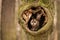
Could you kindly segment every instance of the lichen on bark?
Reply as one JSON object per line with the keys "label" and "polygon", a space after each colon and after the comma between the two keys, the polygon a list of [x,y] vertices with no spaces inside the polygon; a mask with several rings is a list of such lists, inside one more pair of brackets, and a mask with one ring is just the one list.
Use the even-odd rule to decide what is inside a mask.
{"label": "lichen on bark", "polygon": [[[18,10],[18,18],[19,18],[19,23],[21,25],[21,28],[22,28],[21,34],[22,34],[21,37],[22,37],[22,40],[48,40],[48,35],[50,35],[52,29],[52,25],[54,25],[52,24],[53,23],[53,19],[52,19],[53,17],[52,18],[53,10],[54,8],[53,8],[53,5],[55,3],[51,2],[51,0],[38,0],[37,2],[36,0],[22,0],[23,4],[19,6],[19,10]],[[28,21],[30,20],[30,23],[33,28],[37,25],[38,26],[39,25],[39,28],[42,24],[41,25],[39,25],[40,24],[39,22],[41,22],[39,21],[39,22],[37,20],[40,20],[41,17],[40,16],[42,16],[43,17],[42,15],[44,15],[44,17],[46,17],[45,20],[47,20],[46,22],[48,22],[43,27],[38,29],[38,30],[35,31],[35,29],[31,29],[29,28],[30,25],[28,26],[29,23]],[[38,7],[42,7],[43,11],[41,15],[40,9]],[[36,25],[32,25],[32,23],[31,23],[32,21],[34,22],[35,21],[36,22]],[[36,16],[37,14],[40,13],[40,16],[38,15],[38,17],[34,18],[34,15]],[[30,20],[32,14],[34,14],[32,17],[32,19]],[[33,8],[33,10],[31,11],[31,8]],[[34,12],[38,12],[38,13],[34,13]],[[44,21],[43,24],[45,23]],[[36,19],[38,19],[36,20]],[[36,8],[36,9],[35,9]],[[39,12],[38,11],[39,11]],[[35,14],[36,14],[36,15]],[[28,16],[27,15],[28,15]],[[39,18],[38,17],[39,17]],[[43,18],[44,19],[44,18]],[[48,20],[47,19],[48,19]],[[33,21],[34,20],[34,21]],[[28,23],[27,22],[28,22]],[[37,28],[37,27],[36,28]],[[44,37],[44,38],[43,38]]]}

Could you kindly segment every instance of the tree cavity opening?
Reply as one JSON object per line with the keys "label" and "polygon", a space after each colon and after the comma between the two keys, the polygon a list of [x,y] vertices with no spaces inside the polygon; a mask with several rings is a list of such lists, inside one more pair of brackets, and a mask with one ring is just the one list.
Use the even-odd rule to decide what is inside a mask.
{"label": "tree cavity opening", "polygon": [[47,14],[44,9],[44,8],[40,6],[34,7],[32,5],[32,7],[26,10],[22,13],[22,18],[25,22],[27,24],[27,28],[31,30],[32,31],[37,31],[43,27],[44,27],[44,24],[45,26],[48,20],[47,18],[48,18]]}

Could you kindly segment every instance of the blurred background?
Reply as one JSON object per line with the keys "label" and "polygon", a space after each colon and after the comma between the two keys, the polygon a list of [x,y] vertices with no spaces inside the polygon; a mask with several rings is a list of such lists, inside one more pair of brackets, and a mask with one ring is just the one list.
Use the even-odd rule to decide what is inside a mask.
{"label": "blurred background", "polygon": [[[18,0],[0,0],[0,40],[5,40],[5,38],[7,38],[7,40],[16,40],[16,32],[18,32],[16,31],[16,24],[17,22],[16,22],[16,18],[17,17],[16,14],[17,12],[14,11],[18,11],[14,9],[17,9],[17,6],[18,6],[17,3]],[[56,25],[54,25],[55,26],[55,29],[54,29],[55,30],[53,36],[50,37],[50,40],[60,40],[60,0],[57,0],[55,1],[55,8],[56,9],[55,12],[56,14],[55,14],[55,21],[54,22],[56,22]],[[9,35],[8,33],[10,33]],[[10,38],[8,38],[9,36]],[[17,6],[16,5],[17,5]],[[7,29],[8,28],[8,29]]]}

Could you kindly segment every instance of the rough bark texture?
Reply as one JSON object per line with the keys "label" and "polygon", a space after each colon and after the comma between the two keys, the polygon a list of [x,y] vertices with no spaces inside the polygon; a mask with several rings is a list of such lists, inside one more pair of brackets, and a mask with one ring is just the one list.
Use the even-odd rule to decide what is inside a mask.
{"label": "rough bark texture", "polygon": [[[54,1],[51,0],[38,0],[37,2],[36,0],[31,0],[31,1],[30,0],[22,0],[21,2],[22,2],[22,4],[20,4],[20,6],[19,6],[19,10],[18,10],[18,20],[19,20],[19,23],[21,26],[20,26],[20,33],[21,34],[20,37],[22,38],[20,40],[48,40],[48,37],[51,35],[52,32],[53,26],[52,26],[53,24],[52,23],[54,22],[52,21],[53,19],[52,19],[54,14],[54,11],[53,10],[54,10]],[[45,10],[48,16],[48,22],[47,22],[48,24],[46,26],[43,26],[43,28],[41,30],[38,30],[38,31],[32,31],[29,28],[27,28],[27,26],[24,23],[27,23],[23,21],[22,17],[21,16],[24,11],[30,8],[30,7],[32,7],[32,6],[40,6],[43,7],[45,9],[46,8],[47,10]],[[49,23],[49,22],[51,22]],[[28,19],[27,19],[28,20]],[[50,20],[50,21],[49,21]],[[46,28],[45,28],[46,27]]]}
{"label": "rough bark texture", "polygon": [[1,21],[1,25],[2,29],[1,27],[2,31],[1,33],[2,37],[1,35],[1,40],[16,40],[16,32],[15,19],[15,0],[2,0],[2,9],[1,18],[2,16]]}
{"label": "rough bark texture", "polygon": [[[58,39],[57,39],[57,33],[56,33],[57,32],[55,28],[53,28],[55,31],[53,32],[53,34],[50,34],[51,28],[49,28],[50,30],[47,31],[44,33],[41,34],[40,33],[36,35],[32,35],[33,33],[32,34],[27,31],[26,30],[25,28],[22,27],[22,26],[20,26],[23,23],[19,24],[17,22],[19,20],[19,18],[22,18],[17,16],[18,13],[17,12],[18,11],[20,13],[20,11],[19,11],[22,5],[22,9],[21,10],[26,7],[24,7],[23,6],[26,6],[27,4],[33,4],[33,3],[36,4],[38,2],[38,0],[34,1],[34,0],[26,0],[26,1],[22,1],[22,0],[16,0],[17,3],[16,3],[16,7],[18,7],[16,9],[19,9],[19,10],[16,10],[16,14],[15,14],[15,0],[2,0],[3,3],[1,4],[2,5],[2,10],[0,10],[0,11],[2,11],[2,13],[0,12],[1,14],[0,16],[2,16],[0,17],[2,21],[1,22],[2,25],[0,27],[2,27],[2,32],[0,32],[1,34],[0,40],[60,40],[59,38],[60,37],[59,27],[60,25],[59,24],[60,24],[59,20],[60,20],[60,15],[59,15],[60,14],[60,11],[59,11],[60,9],[59,9],[59,3],[60,3],[60,1],[57,1],[58,2],[58,5],[57,5],[58,6],[58,18],[57,19],[58,19],[58,21],[56,25],[57,25],[57,29],[58,29]],[[40,0],[41,2],[40,2],[40,6],[42,6],[46,8],[52,13],[52,15],[54,15],[54,13],[53,13],[54,10],[53,10],[54,7],[53,7],[54,6],[54,2],[51,2],[51,0],[42,0],[42,1]],[[49,1],[50,5],[48,5],[48,1]],[[17,24],[18,26],[14,25]],[[17,28],[17,31],[16,28]],[[1,0],[0,0],[1,1]],[[53,0],[52,0],[53,1]],[[42,2],[43,1],[43,2]],[[0,2],[1,3],[1,2]],[[26,5],[25,4],[26,4]],[[1,8],[0,8],[1,9]],[[17,18],[18,18],[18,19]],[[54,21],[55,22],[55,21]],[[16,22],[16,23],[15,22]],[[53,25],[53,24],[52,24]],[[52,26],[51,26],[52,27]],[[17,34],[16,34],[17,33]]]}
{"label": "rough bark texture", "polygon": [[60,40],[60,0],[57,0],[57,27],[58,35],[57,40]]}
{"label": "rough bark texture", "polygon": [[1,10],[2,4],[2,0],[0,0],[0,40],[1,40]]}

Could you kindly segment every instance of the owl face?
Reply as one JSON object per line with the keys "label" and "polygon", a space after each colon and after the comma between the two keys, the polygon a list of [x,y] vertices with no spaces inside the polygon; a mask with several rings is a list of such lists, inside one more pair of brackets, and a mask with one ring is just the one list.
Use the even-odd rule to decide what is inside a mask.
{"label": "owl face", "polygon": [[30,23],[33,27],[36,27],[39,23],[36,19],[32,19]]}

